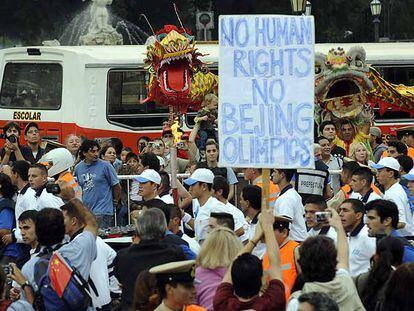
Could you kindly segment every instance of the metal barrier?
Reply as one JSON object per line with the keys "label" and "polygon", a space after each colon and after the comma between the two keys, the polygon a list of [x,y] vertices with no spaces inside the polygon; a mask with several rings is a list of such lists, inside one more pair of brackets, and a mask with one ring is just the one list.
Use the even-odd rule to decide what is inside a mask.
{"label": "metal barrier", "polygon": [[[131,203],[130,192],[130,181],[133,180],[139,176],[140,175],[118,175],[118,179],[121,180],[126,180],[127,184],[127,200],[128,220],[128,224],[131,224],[130,214],[131,212],[130,208]],[[177,174],[177,178],[180,180],[187,178],[191,175],[189,174]],[[115,216],[115,220],[116,222],[116,218]]]}

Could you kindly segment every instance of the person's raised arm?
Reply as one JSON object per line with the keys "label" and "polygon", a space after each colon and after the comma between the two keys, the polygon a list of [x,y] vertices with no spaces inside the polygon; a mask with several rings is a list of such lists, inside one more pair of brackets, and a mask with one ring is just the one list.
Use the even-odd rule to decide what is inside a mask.
{"label": "person's raised arm", "polygon": [[77,210],[85,225],[84,230],[91,232],[95,237],[97,236],[98,226],[98,225],[94,216],[87,207],[84,206],[82,202],[78,199],[77,200],[76,198],[71,201]]}
{"label": "person's raised arm", "polygon": [[277,279],[282,281],[282,275],[281,262],[279,252],[279,246],[275,237],[273,228],[274,218],[273,209],[268,208],[263,210],[260,216],[260,221],[264,234],[267,252],[269,260],[269,268],[268,272],[271,280]]}
{"label": "person's raised arm", "polygon": [[11,153],[12,151],[8,145],[6,140],[6,144],[4,146],[4,153],[1,163],[1,165],[5,165],[9,164],[10,158]]}
{"label": "person's raised arm", "polygon": [[61,190],[59,195],[63,200],[72,202],[78,211],[81,216],[81,219],[85,224],[84,230],[90,231],[96,238],[97,235],[98,225],[92,213],[84,206],[80,200],[75,198],[75,193],[72,187],[66,181],[60,180],[55,181],[60,187]]}
{"label": "person's raised arm", "polygon": [[179,204],[179,207],[182,209],[186,209],[192,202],[192,198],[191,194],[187,191],[180,181],[177,178],[177,188],[179,197],[183,199],[182,200]]}
{"label": "person's raised arm", "polygon": [[[263,236],[263,231],[260,223],[257,223],[255,230],[255,233],[253,238],[247,242],[233,260],[237,258],[239,256],[245,253],[251,253]],[[231,274],[231,266],[230,266],[227,271],[224,277],[222,282],[225,283],[231,283],[232,285]]]}
{"label": "person's raised arm", "polygon": [[202,116],[204,117],[196,117],[195,120],[195,124],[193,128],[190,133],[189,138],[189,142],[191,143],[195,143],[196,138],[201,125],[201,121],[205,121],[209,118],[206,116]]}
{"label": "person's raised arm", "polygon": [[341,268],[349,270],[349,252],[347,239],[346,234],[339,216],[335,209],[331,208],[328,208],[332,215],[329,219],[329,225],[335,229],[337,233],[337,269]]}

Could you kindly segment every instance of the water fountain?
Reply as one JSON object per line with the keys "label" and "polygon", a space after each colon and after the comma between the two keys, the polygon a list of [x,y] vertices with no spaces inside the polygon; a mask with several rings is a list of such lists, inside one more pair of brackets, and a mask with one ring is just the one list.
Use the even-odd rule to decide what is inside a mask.
{"label": "water fountain", "polygon": [[131,45],[144,44],[149,35],[137,26],[108,12],[108,6],[111,5],[113,0],[90,0],[93,2],[74,18],[65,29],[59,40],[44,41],[43,45],[66,45],[70,46],[83,45]]}

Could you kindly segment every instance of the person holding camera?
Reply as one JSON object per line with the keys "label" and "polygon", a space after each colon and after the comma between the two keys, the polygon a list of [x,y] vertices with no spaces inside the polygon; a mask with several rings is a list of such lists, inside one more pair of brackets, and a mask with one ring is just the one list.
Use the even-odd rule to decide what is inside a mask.
{"label": "person holding camera", "polygon": [[28,176],[30,187],[36,192],[35,196],[36,200],[36,210],[40,211],[45,208],[54,208],[59,209],[64,203],[61,198],[53,194],[55,187],[48,187],[48,171],[45,165],[38,163],[31,166],[28,172]]}
{"label": "person holding camera", "polygon": [[330,214],[330,212],[326,210],[328,206],[323,196],[319,195],[310,195],[305,202],[305,220],[308,231],[308,236],[315,236],[324,235],[332,239],[336,245],[337,241],[337,234],[334,228],[331,227],[326,221]]}
{"label": "person holding camera", "polygon": [[[70,170],[74,166],[74,161],[72,155],[68,149],[64,148],[57,148],[52,150],[47,153],[40,159],[39,163],[48,163],[47,165],[48,176],[54,179],[55,181],[60,180],[66,181],[73,189],[75,193],[76,198],[81,199],[82,197],[82,190]],[[60,188],[56,185],[52,185],[51,183],[48,189],[54,194],[57,195],[60,193]]]}
{"label": "person holding camera", "polygon": [[14,122],[8,122],[3,128],[3,133],[0,137],[6,140],[4,147],[0,152],[1,159],[1,165],[6,165],[12,163],[17,160],[29,160],[24,158],[23,154],[21,149],[25,147],[19,145],[19,139],[21,130],[18,124]]}

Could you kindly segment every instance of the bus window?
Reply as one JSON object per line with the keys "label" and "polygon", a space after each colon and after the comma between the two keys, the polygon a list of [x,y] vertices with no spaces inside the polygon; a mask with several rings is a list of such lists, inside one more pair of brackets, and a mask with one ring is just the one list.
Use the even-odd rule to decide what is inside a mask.
{"label": "bus window", "polygon": [[151,129],[161,129],[162,120],[168,116],[168,108],[157,104],[154,101],[143,104],[139,103],[146,98],[147,94],[146,86],[148,83],[148,74],[146,70],[123,69],[113,69],[108,72],[107,117],[108,121],[127,128],[136,129],[142,128]]}
{"label": "bus window", "polygon": [[380,73],[386,81],[387,81],[394,84],[403,84],[407,86],[414,86],[414,66],[374,66]]}
{"label": "bus window", "polygon": [[44,110],[57,110],[61,107],[62,93],[62,84],[63,74],[61,64],[33,63],[7,63],[5,66],[0,95],[0,108],[7,108],[29,109]]}
{"label": "bus window", "polygon": [[391,120],[395,121],[397,120],[402,122],[409,121],[411,122],[410,115],[408,112],[400,111],[393,110],[390,108],[385,112],[381,115],[379,114],[379,110],[378,108],[374,108],[375,121],[380,122],[387,122]]}

